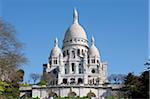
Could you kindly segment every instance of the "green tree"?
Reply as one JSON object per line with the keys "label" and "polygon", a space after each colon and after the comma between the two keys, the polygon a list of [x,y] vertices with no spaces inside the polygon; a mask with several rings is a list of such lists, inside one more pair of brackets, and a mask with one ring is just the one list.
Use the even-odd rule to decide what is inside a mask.
{"label": "green tree", "polygon": [[139,76],[137,76],[132,73],[129,73],[125,78],[125,82],[124,80],[125,87],[124,87],[121,89],[125,92],[125,96],[127,96],[133,99],[138,99],[136,98],[145,99],[150,99],[148,98],[149,96],[149,71],[145,71]]}
{"label": "green tree", "polygon": [[31,73],[30,76],[30,77],[33,81],[35,85],[36,81],[40,79],[40,74],[36,73]]}

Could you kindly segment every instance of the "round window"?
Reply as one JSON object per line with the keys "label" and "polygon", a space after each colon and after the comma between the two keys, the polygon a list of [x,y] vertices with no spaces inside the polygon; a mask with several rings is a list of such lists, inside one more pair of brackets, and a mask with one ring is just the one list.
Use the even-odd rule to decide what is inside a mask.
{"label": "round window", "polygon": [[93,70],[90,72],[95,73],[95,69],[91,69]]}

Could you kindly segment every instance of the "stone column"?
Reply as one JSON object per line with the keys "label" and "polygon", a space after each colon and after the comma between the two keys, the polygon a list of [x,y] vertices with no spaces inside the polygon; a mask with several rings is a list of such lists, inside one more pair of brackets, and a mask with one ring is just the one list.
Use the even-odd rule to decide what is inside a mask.
{"label": "stone column", "polygon": [[76,64],[75,68],[76,70],[75,69],[75,74],[79,74],[79,64]]}

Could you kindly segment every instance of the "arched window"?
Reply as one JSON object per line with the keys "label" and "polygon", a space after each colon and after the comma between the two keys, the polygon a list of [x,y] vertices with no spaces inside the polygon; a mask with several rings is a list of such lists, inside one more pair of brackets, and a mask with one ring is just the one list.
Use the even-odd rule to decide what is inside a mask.
{"label": "arched window", "polygon": [[93,62],[91,63],[95,63],[95,59],[90,60]]}
{"label": "arched window", "polygon": [[99,63],[99,60],[97,60],[97,63]]}
{"label": "arched window", "polygon": [[83,79],[82,78],[78,78],[78,84],[83,83]]}
{"label": "arched window", "polygon": [[75,63],[70,64],[72,65],[72,70],[74,73],[75,69]]}
{"label": "arched window", "polygon": [[75,58],[75,52],[73,50],[72,53],[73,58]]}
{"label": "arched window", "polygon": [[65,84],[67,84],[67,79],[65,77],[63,80],[64,85]]}
{"label": "arched window", "polygon": [[67,49],[67,55],[69,55],[69,51]]}
{"label": "arched window", "polygon": [[65,67],[65,74],[67,74],[67,69]]}
{"label": "arched window", "polygon": [[83,74],[83,72],[84,72],[81,64],[79,64],[79,74]]}
{"label": "arched window", "polygon": [[80,55],[80,49],[77,49],[77,55]]}
{"label": "arched window", "polygon": [[74,84],[75,82],[75,78],[71,78],[70,80],[70,84]]}
{"label": "arched window", "polygon": [[82,56],[84,53],[83,48],[82,50]]}
{"label": "arched window", "polygon": [[54,64],[57,64],[57,60],[58,59],[54,60]]}

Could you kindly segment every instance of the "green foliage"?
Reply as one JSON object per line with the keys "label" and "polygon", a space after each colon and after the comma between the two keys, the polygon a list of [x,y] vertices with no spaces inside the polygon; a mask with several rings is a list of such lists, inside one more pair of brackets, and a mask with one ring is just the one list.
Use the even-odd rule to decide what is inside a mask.
{"label": "green foliage", "polygon": [[41,85],[46,85],[46,82],[44,80],[40,80],[40,81],[37,85],[43,86]]}
{"label": "green foliage", "polygon": [[24,74],[24,70],[20,69],[16,72],[16,77],[15,78],[16,82],[23,82]]}
{"label": "green foliage", "polygon": [[107,96],[109,97],[105,97],[105,99],[125,99],[123,98],[122,98],[114,96]]}
{"label": "green foliage", "polygon": [[24,84],[20,84],[20,87],[25,87],[32,86],[30,84],[26,84],[22,83]]}
{"label": "green foliage", "polygon": [[5,82],[0,81],[0,95],[2,95],[5,91],[7,86],[8,86],[10,85]]}
{"label": "green foliage", "polygon": [[33,98],[31,99],[41,99],[37,97]]}
{"label": "green foliage", "polygon": [[2,98],[0,98],[1,99],[11,99],[15,98],[19,96],[19,82],[22,82],[23,81],[24,71],[22,70],[20,70],[15,73],[13,74],[16,74],[13,80],[9,81],[5,82],[7,81],[3,82],[5,81],[0,81],[0,94]]}
{"label": "green foliage", "polygon": [[81,98],[77,97],[54,97],[54,99],[91,99],[87,97],[79,97]]}
{"label": "green foliage", "polygon": [[148,99],[149,95],[149,88],[148,90],[149,86],[149,71],[144,71],[140,76],[136,76],[132,73],[130,73],[126,76],[125,81],[125,87],[124,87],[121,89],[125,92],[125,96],[127,96],[133,98],[139,98],[143,99],[141,98]]}

